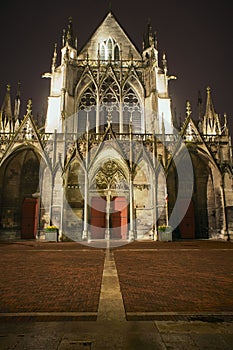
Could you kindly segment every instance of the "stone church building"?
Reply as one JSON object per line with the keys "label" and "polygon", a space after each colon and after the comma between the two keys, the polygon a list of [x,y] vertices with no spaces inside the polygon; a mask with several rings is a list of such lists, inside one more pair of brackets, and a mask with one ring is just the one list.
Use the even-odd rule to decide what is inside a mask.
{"label": "stone church building", "polygon": [[159,226],[172,228],[174,239],[233,239],[233,181],[231,140],[226,115],[221,116],[215,112],[210,87],[207,88],[204,104],[199,98],[199,115],[193,116],[190,105],[187,101],[185,121],[181,123],[176,119],[169,91],[169,81],[176,78],[168,72],[166,54],[159,54],[156,35],[149,24],[145,33],[141,53],[134,45],[113,14],[109,12],[84,46],[79,49],[73,30],[71,17],[67,27],[63,32],[61,48],[55,45],[50,72],[43,75],[50,80],[50,92],[48,97],[47,112],[44,125],[39,125],[33,116],[32,100],[28,101],[27,110],[23,118],[20,114],[20,90],[12,107],[10,87],[8,85],[0,113],[0,239],[43,239],[46,226],[56,226],[59,231],[59,240],[92,241],[109,239],[126,241],[141,239],[157,240]]}

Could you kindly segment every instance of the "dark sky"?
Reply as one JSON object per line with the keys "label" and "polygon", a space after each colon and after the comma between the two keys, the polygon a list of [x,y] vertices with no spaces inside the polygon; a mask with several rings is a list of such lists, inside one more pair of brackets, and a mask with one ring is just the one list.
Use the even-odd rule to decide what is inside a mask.
{"label": "dark sky", "polygon": [[[147,0],[141,1],[111,0],[112,10],[118,20],[131,39],[141,52],[142,46],[142,39],[149,17],[153,28],[157,31],[160,59],[164,50],[167,54],[169,74],[176,75],[178,79],[170,82],[170,90],[178,115],[184,116],[186,100],[190,100],[193,112],[193,119],[197,118],[197,102],[198,90],[200,90],[204,101],[206,96],[205,92],[207,86],[211,86],[212,96],[216,112],[222,115],[227,113],[232,135],[233,135],[233,90],[232,86],[233,70],[233,2],[223,0],[218,2],[201,0],[191,1],[184,0],[165,1]],[[1,49],[0,68],[0,104],[2,104],[6,84],[11,83],[13,95],[17,86],[17,81],[21,80],[21,95],[23,102],[23,113],[25,113],[25,104],[28,99],[33,98],[33,115],[42,111],[42,106],[46,106],[49,89],[49,79],[42,79],[42,73],[50,71],[53,48],[56,41],[60,49],[62,31],[67,25],[69,16],[73,16],[73,26],[81,48],[106,15],[109,8],[109,2],[103,0],[67,1],[61,6],[60,2],[52,1],[25,1],[5,1],[0,10]]]}

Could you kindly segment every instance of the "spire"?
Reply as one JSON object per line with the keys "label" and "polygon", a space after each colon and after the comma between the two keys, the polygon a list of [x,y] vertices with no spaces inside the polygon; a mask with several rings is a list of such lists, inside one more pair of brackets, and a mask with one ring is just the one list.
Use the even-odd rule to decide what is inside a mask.
{"label": "spire", "polygon": [[11,102],[11,98],[10,93],[11,87],[8,83],[5,96],[1,109],[2,128],[4,130],[8,132],[10,132],[12,128],[12,113]]}
{"label": "spire", "polygon": [[162,63],[165,74],[167,73],[167,62],[166,53],[164,52],[162,56]]}
{"label": "spire", "polygon": [[72,17],[69,17],[69,21],[67,30],[63,29],[62,43],[63,47],[66,45],[68,45],[73,48],[75,48],[75,47],[77,40],[74,36],[73,31]]}
{"label": "spire", "polygon": [[27,114],[28,115],[30,115],[31,117],[32,113],[32,99],[29,99],[27,105],[27,110],[26,108]]}
{"label": "spire", "polygon": [[56,67],[57,52],[57,43],[55,43],[54,46],[54,51],[52,61],[52,70],[53,72]]}
{"label": "spire", "polygon": [[211,118],[213,118],[215,114],[214,108],[211,96],[211,91],[210,87],[207,87],[207,94],[206,109],[205,116]]}
{"label": "spire", "polygon": [[186,117],[188,120],[192,112],[191,107],[190,101],[187,100],[186,103]]}
{"label": "spire", "polygon": [[224,115],[224,121],[223,130],[222,130],[224,134],[228,136],[229,135],[229,131],[228,127],[227,116],[225,112]]}
{"label": "spire", "polygon": [[207,92],[206,109],[205,114],[203,120],[203,133],[207,135],[219,135],[221,131],[221,127],[218,115],[219,114],[215,113],[214,107],[211,96],[211,91],[210,87],[207,87]]}
{"label": "spire", "polygon": [[14,130],[17,123],[18,124],[19,124],[20,108],[21,101],[20,98],[20,87],[21,83],[19,82],[18,81],[17,91],[15,100],[14,109]]}
{"label": "spire", "polygon": [[144,35],[143,46],[143,48],[144,50],[150,47],[156,47],[157,44],[156,33],[155,31],[154,33],[151,24],[150,19],[148,20],[147,29]]}

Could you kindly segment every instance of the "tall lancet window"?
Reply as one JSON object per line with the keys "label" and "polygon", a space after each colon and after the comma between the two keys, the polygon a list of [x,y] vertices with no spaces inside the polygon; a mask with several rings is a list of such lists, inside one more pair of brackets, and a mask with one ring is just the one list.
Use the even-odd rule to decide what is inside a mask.
{"label": "tall lancet window", "polygon": [[100,58],[102,61],[106,61],[110,60],[119,61],[120,59],[120,51],[119,46],[115,40],[110,37],[109,39],[101,43],[100,48]]}
{"label": "tall lancet window", "polygon": [[120,53],[119,46],[117,45],[115,45],[114,52],[114,57],[115,61],[119,61],[120,59]]}
{"label": "tall lancet window", "polygon": [[107,58],[111,60],[112,60],[113,56],[113,43],[111,38],[109,38],[107,44]]}
{"label": "tall lancet window", "polygon": [[100,58],[101,60],[105,60],[105,59],[106,53],[105,55],[106,50],[105,43],[101,43],[100,50]]}
{"label": "tall lancet window", "polygon": [[87,122],[89,130],[91,130],[95,129],[96,125],[96,100],[95,87],[93,83],[92,85],[87,88],[81,96],[79,103],[78,110],[78,124],[77,126],[78,132],[86,132]]}
{"label": "tall lancet window", "polygon": [[139,100],[136,94],[130,85],[128,83],[124,85],[123,94],[123,132],[128,132],[129,130],[129,125],[131,120],[132,124],[132,131],[135,133],[139,133],[143,132],[142,123],[142,108],[140,104]]}
{"label": "tall lancet window", "polygon": [[100,131],[104,132],[104,129],[107,124],[107,121],[108,115],[111,119],[112,127],[115,132],[119,132],[119,96],[120,96],[119,92],[119,88],[115,80],[110,76],[108,76],[103,82],[100,89]]}

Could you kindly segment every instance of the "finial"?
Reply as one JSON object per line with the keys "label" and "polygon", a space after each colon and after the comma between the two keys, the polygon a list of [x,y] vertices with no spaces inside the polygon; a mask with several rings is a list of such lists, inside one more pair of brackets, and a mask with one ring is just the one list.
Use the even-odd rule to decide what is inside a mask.
{"label": "finial", "polygon": [[206,90],[207,90],[207,94],[210,95],[211,88],[208,86]]}
{"label": "finial", "polygon": [[57,43],[55,43],[54,46],[54,50],[52,62],[52,68],[55,68],[56,64],[57,52]]}
{"label": "finial", "polygon": [[7,92],[10,92],[11,88],[11,85],[9,84],[7,84]]}
{"label": "finial", "polygon": [[227,126],[227,115],[228,114],[224,113],[224,127],[226,130]]}
{"label": "finial", "polygon": [[191,110],[191,106],[190,101],[187,100],[186,103],[186,116],[188,119],[191,114],[193,112]]}
{"label": "finial", "polygon": [[62,40],[62,45],[64,48],[65,45],[65,41],[66,31],[67,30],[63,29]]}
{"label": "finial", "polygon": [[163,68],[166,69],[167,69],[167,64],[166,53],[164,52],[162,56],[162,60]]}
{"label": "finial", "polygon": [[68,24],[68,30],[66,31],[64,31],[64,42],[63,47],[65,43],[70,46],[73,47],[75,46],[75,39],[73,33],[72,18],[71,15],[68,19],[69,23]]}
{"label": "finial", "polygon": [[27,105],[27,114],[31,114],[32,112],[32,99],[29,99]]}

